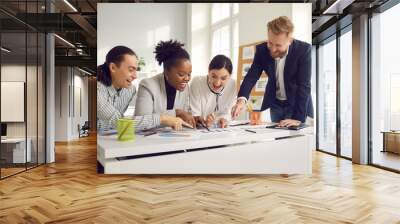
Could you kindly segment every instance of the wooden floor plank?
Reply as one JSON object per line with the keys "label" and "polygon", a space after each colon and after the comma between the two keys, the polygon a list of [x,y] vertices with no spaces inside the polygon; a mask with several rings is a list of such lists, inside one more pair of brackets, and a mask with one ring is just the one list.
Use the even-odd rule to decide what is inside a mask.
{"label": "wooden floor plank", "polygon": [[105,175],[96,173],[96,137],[92,136],[73,142],[56,144],[56,163],[42,166],[0,181],[0,223],[181,223],[375,223],[400,223],[400,175],[373,167],[353,164],[349,161],[318,152],[313,152],[313,175],[130,175]]}

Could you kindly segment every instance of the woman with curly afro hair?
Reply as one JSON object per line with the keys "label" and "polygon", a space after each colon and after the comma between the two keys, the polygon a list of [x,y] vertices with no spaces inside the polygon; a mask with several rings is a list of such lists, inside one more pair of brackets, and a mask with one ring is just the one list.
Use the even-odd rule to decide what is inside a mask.
{"label": "woman with curly afro hair", "polygon": [[163,72],[150,78],[143,79],[140,83],[136,102],[135,115],[144,115],[157,113],[175,116],[180,118],[191,126],[195,128],[195,121],[189,110],[189,88],[188,84],[191,78],[192,66],[189,55],[183,47],[183,44],[175,40],[171,40],[167,41],[160,41],[155,48],[155,57],[159,64],[163,66]]}

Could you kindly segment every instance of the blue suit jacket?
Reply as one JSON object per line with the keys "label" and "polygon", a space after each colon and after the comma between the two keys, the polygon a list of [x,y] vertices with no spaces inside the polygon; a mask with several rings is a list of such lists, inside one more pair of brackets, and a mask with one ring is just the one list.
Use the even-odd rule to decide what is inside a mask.
{"label": "blue suit jacket", "polygon": [[[313,107],[311,97],[311,44],[297,40],[293,40],[293,41],[289,48],[285,63],[284,72],[284,84],[287,98],[293,119],[304,122],[307,116],[313,117]],[[276,80],[275,61],[271,56],[266,42],[256,45],[256,53],[252,64],[240,87],[238,97],[244,96],[248,99],[251,91],[264,70],[269,75],[262,104],[261,110],[265,110],[271,107],[276,102]]]}

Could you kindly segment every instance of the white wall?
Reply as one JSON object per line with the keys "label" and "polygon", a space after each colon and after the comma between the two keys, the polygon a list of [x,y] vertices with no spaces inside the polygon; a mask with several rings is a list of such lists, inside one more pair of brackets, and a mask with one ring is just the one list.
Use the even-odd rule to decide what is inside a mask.
{"label": "white wall", "polygon": [[[55,141],[67,141],[79,138],[78,128],[78,124],[83,125],[88,119],[88,78],[83,76],[81,72],[75,68],[67,67],[56,67],[55,86],[56,86],[55,97],[55,121],[56,125],[55,130]],[[79,104],[82,108],[82,117],[79,111]],[[80,90],[80,98],[81,102],[79,102],[79,95],[78,90]]]}
{"label": "white wall", "polygon": [[[75,69],[74,82],[75,90],[74,94],[75,94],[74,98],[75,102],[74,101],[75,106],[74,107],[75,113],[73,114],[74,116],[72,120],[72,136],[74,136],[74,138],[79,137],[78,129],[77,128],[77,127],[79,123],[81,127],[85,122],[86,121],[88,121],[88,77],[86,76],[80,76],[83,74],[79,72],[80,71]],[[80,100],[78,95],[77,90],[80,90]]]}
{"label": "white wall", "polygon": [[68,135],[69,129],[68,131],[69,104],[68,99],[69,101],[69,83],[70,83],[68,74],[69,72],[68,67],[56,67],[55,70],[55,141],[68,141]]}
{"label": "white wall", "polygon": [[[1,80],[4,81],[12,81],[25,82],[26,69],[30,70],[33,68],[29,66],[28,67],[28,68],[25,67],[25,63],[24,65],[14,64],[8,64],[6,65],[2,65],[1,68]],[[10,137],[24,137],[25,135],[25,122],[9,122],[7,126],[7,136]],[[7,108],[1,108],[1,110],[7,110]]]}
{"label": "white wall", "polygon": [[242,45],[265,40],[267,39],[267,23],[279,16],[286,16],[290,18],[295,26],[294,33],[294,38],[305,41],[311,44],[312,37],[311,16],[312,16],[311,9],[311,3],[292,3],[294,4],[286,3],[251,3],[249,4],[239,4],[239,44]]}
{"label": "white wall", "polygon": [[144,57],[146,64],[145,72],[151,71],[155,69],[158,71],[162,70],[155,61],[153,51],[157,42],[164,40],[174,39],[187,44],[187,25],[186,4],[167,4],[137,3],[133,4],[125,3],[114,4],[110,3],[99,3],[97,6],[98,11],[97,36],[97,64],[104,63],[107,52],[113,47],[119,45],[124,45],[134,50],[140,57]]}
{"label": "white wall", "polygon": [[25,106],[25,82],[9,82],[1,81],[1,108],[3,108],[1,111],[1,122],[24,122],[25,120],[24,116]]}
{"label": "white wall", "polygon": [[[26,69],[25,65],[12,64],[8,64],[6,65],[2,65],[1,68],[1,80],[4,81],[18,81],[25,82],[25,77],[26,73],[25,69]],[[34,69],[30,66],[28,66],[27,70]]]}
{"label": "white wall", "polygon": [[[282,16],[287,16],[292,19],[292,4],[286,3],[251,3],[247,4],[239,4],[239,45],[243,45],[265,40],[267,39],[267,23],[271,20],[277,17]],[[311,22],[309,22],[309,26],[311,27]]]}
{"label": "white wall", "polygon": [[304,41],[310,44],[312,43],[312,27],[311,23],[312,19],[312,13],[311,9],[312,7],[312,3],[295,3],[293,4],[292,5],[292,14],[291,18],[295,28],[294,27],[294,32],[293,34],[296,39]]}
{"label": "white wall", "polygon": [[80,84],[82,89],[82,99],[81,97],[82,103],[82,114],[80,122],[83,123],[86,121],[88,121],[89,107],[89,100],[88,95],[89,97],[89,90],[88,86],[89,78],[86,76],[79,76],[79,77],[81,80]]}
{"label": "white wall", "polygon": [[208,66],[210,58],[211,52],[211,30],[210,26],[211,12],[211,3],[197,4],[188,4],[188,11],[192,15],[188,17],[190,18],[188,25],[189,24],[190,29],[189,32],[191,36],[190,40],[191,46],[189,50],[193,64],[192,62],[192,75],[195,76],[202,75],[206,75],[208,71]]}

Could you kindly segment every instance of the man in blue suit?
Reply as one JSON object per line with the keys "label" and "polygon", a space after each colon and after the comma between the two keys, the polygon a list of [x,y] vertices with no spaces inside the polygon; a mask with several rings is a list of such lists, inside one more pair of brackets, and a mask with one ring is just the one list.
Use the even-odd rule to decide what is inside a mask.
{"label": "man in blue suit", "polygon": [[237,117],[246,104],[252,89],[264,70],[268,75],[268,82],[266,87],[262,104],[261,111],[270,108],[271,120],[284,127],[297,126],[305,122],[307,116],[313,117],[313,107],[311,97],[311,45],[307,43],[297,40],[292,37],[294,27],[289,18],[282,16],[273,20],[268,23],[268,40],[256,46],[256,51],[253,62],[240,87],[236,104],[232,109],[232,117]]}

